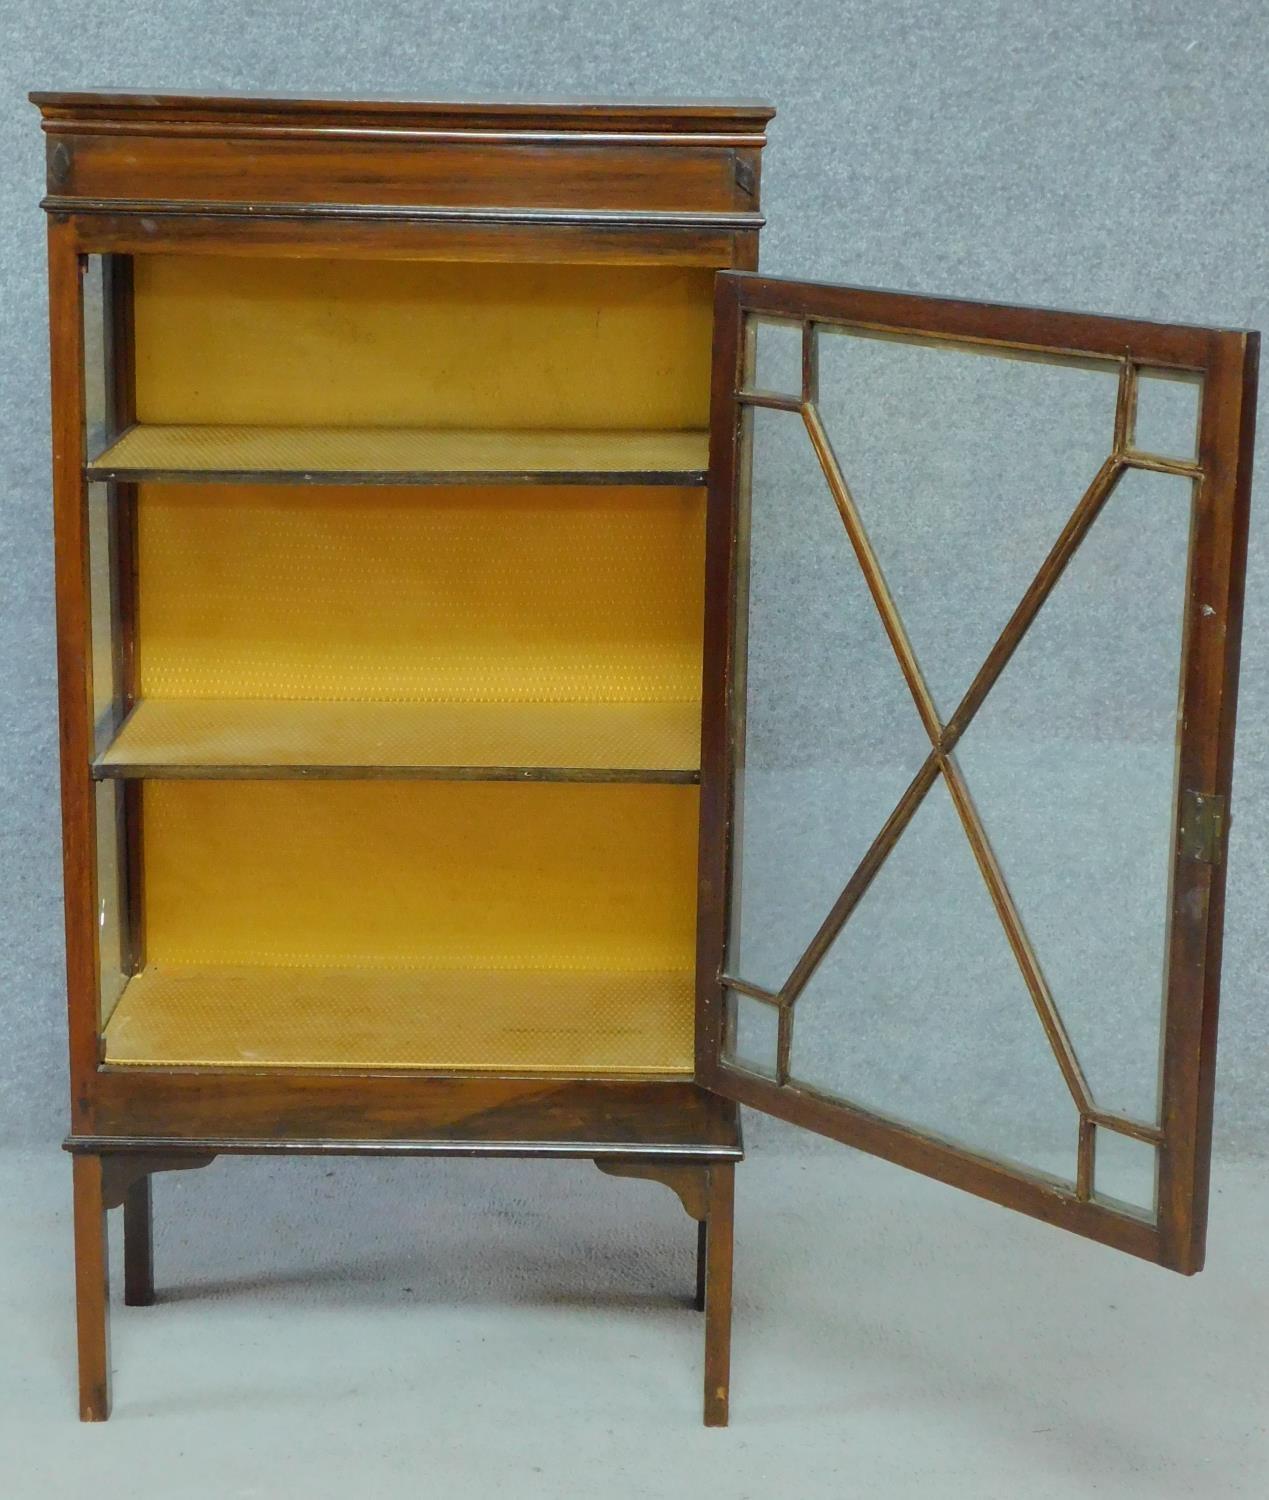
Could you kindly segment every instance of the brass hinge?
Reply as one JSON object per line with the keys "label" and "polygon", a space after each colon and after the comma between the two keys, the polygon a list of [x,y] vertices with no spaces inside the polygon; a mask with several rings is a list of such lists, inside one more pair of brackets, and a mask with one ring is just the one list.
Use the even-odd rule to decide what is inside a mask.
{"label": "brass hinge", "polygon": [[1227,806],[1225,797],[1186,790],[1182,795],[1179,836],[1181,852],[1186,857],[1212,864],[1221,864],[1227,819]]}

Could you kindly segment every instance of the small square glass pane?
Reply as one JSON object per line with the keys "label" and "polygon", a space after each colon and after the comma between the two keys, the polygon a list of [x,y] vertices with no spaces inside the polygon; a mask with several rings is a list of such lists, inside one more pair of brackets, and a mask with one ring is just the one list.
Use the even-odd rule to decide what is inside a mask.
{"label": "small square glass pane", "polygon": [[728,1027],[727,1060],[742,1068],[772,1078],[776,1076],[779,1013],[777,1007],[733,991],[728,993]]}
{"label": "small square glass pane", "polygon": [[1136,415],[1132,447],[1134,451],[1192,463],[1197,456],[1199,411],[1202,383],[1198,376],[1186,374],[1169,375],[1153,374],[1142,371],[1138,377]]}
{"label": "small square glass pane", "polygon": [[780,394],[798,400],[802,395],[802,326],[800,322],[752,318],[747,325],[753,349],[751,378],[748,382],[750,389]]}
{"label": "small square glass pane", "polygon": [[1118,1201],[1154,1215],[1156,1208],[1157,1151],[1154,1145],[1101,1127],[1095,1129],[1094,1194],[1098,1199]]}

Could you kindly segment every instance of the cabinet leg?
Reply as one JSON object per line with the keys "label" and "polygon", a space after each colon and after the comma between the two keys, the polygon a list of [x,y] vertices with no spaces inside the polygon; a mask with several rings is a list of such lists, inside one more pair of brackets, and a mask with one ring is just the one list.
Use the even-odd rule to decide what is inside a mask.
{"label": "cabinet leg", "polygon": [[110,1414],[108,1259],[105,1201],[103,1195],[103,1163],[100,1156],[76,1154],[73,1159],[73,1206],[80,1419],[84,1421],[105,1421]]}
{"label": "cabinet leg", "polygon": [[707,1207],[705,1222],[705,1301],[704,1422],[706,1426],[726,1426],[728,1421],[732,1300],[733,1220],[734,1214],[734,1163],[712,1165],[708,1168]]}
{"label": "cabinet leg", "polygon": [[696,1287],[694,1304],[697,1311],[703,1311],[705,1307],[706,1267],[708,1232],[707,1223],[703,1218],[697,1225]]}
{"label": "cabinet leg", "polygon": [[126,1191],[123,1208],[124,1238],[124,1301],[127,1306],[151,1306],[154,1300],[153,1261],[153,1243],[151,1177],[147,1175],[137,1179]]}

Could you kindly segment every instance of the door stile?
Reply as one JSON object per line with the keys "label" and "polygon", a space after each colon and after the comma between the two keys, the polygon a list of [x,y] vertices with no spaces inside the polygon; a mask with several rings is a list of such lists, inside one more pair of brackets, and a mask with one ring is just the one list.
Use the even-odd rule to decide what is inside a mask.
{"label": "door stile", "polygon": [[739,525],[738,485],[743,471],[741,413],[733,396],[743,379],[746,360],[737,282],[721,275],[715,281],[714,335],[710,417],[709,485],[707,495],[702,682],[702,716],[696,994],[696,1067],[698,1080],[707,1082],[722,1049],[725,1011],[721,978],[730,910],[731,860],[737,844],[733,827],[737,804],[735,785],[743,743],[743,691],[736,693],[736,676],[743,678],[743,663],[736,663],[739,564],[747,541]]}
{"label": "door stile", "polygon": [[[1166,1263],[1187,1274],[1203,1266],[1208,1206],[1229,818],[1255,423],[1259,343],[1257,334],[1214,333],[1199,438],[1199,464],[1204,476],[1196,488],[1191,568],[1187,591],[1178,785],[1169,949],[1171,988],[1165,1013],[1161,1063],[1163,1135],[1159,1168],[1160,1223]],[[1211,846],[1192,854],[1180,833],[1192,812],[1191,794],[1214,799],[1220,822]]]}

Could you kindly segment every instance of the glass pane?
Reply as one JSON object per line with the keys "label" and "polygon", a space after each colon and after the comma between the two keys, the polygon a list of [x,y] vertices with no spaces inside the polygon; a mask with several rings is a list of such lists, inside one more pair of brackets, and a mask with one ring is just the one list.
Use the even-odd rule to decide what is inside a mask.
{"label": "glass pane", "polygon": [[[1118,366],[1058,364],[818,326],[819,396],[808,415],[747,408],[751,487],[742,500],[743,578],[736,677],[744,708],[728,973],[792,1003],[788,1084],[866,1109],[975,1150],[1076,1182],[1077,1102],[1087,1084],[1095,1105],[1153,1123],[1158,1112],[1179,682],[1192,492],[1189,478],[1127,469],[975,714],[957,724],[963,735],[854,908],[832,917],[847,885],[983,665],[1113,447]],[[754,1003],[733,1010],[735,1061],[774,1076],[778,1013]],[[1101,1192],[1148,1210],[1154,1156],[1118,1194],[1106,1185],[1138,1144],[1102,1132]],[[795,389],[793,330],[751,326],[750,339],[787,334],[785,373],[756,376],[762,388]],[[1142,375],[1143,403],[1155,401],[1152,384],[1194,388]],[[1164,413],[1141,405],[1144,432]],[[1161,451],[1181,453],[1176,424]]]}
{"label": "glass pane", "polygon": [[103,484],[90,484],[88,488],[88,528],[92,666],[93,716],[99,743],[113,731],[117,696],[120,691],[115,646],[116,596],[111,535],[111,502],[108,487]]}
{"label": "glass pane", "polygon": [[89,457],[96,455],[105,444],[108,426],[106,369],[106,315],[104,261],[98,254],[85,257],[86,264],[83,279],[84,385],[86,446]]}
{"label": "glass pane", "polygon": [[819,410],[933,697],[944,719],[953,711],[1080,497],[1110,452],[1117,387],[1117,372],[1002,358],[934,344],[890,341],[824,328],[819,336]]}
{"label": "glass pane", "polygon": [[1154,1216],[1156,1207],[1157,1152],[1153,1145],[1098,1127],[1095,1134],[1094,1177],[1094,1192],[1096,1197],[1128,1204]]}
{"label": "glass pane", "polygon": [[1192,462],[1197,456],[1198,422],[1202,385],[1201,377],[1185,374],[1153,375],[1143,372],[1139,375],[1133,445],[1135,451]]}
{"label": "glass pane", "polygon": [[798,414],[756,408],[750,413],[753,460],[748,525],[750,555],[744,761],[737,774],[736,807],[739,822],[728,972],[770,991],[780,988],[928,752],[929,744],[865,584],[831,493]]}
{"label": "glass pane", "polygon": [[771,1077],[775,1077],[778,1037],[778,1011],[773,1006],[732,991],[728,993],[728,1044],[725,1051],[728,1058],[747,1070]]}
{"label": "glass pane", "polygon": [[1152,1123],[1157,1117],[1181,653],[1192,482],[1176,476],[1131,469],[1125,474],[957,748],[957,757],[1098,1105]]}
{"label": "glass pane", "polygon": [[760,319],[753,319],[748,327],[754,346],[754,369],[751,388],[799,398],[802,387],[802,327],[800,322]]}
{"label": "glass pane", "polygon": [[109,779],[95,784],[96,814],[98,908],[98,957],[100,1020],[103,1025],[114,1009],[125,984],[124,924],[125,920],[125,866],[121,809],[123,784]]}
{"label": "glass pane", "polygon": [[790,1079],[992,1156],[1021,1159],[1027,1165],[1074,1182],[1077,1115],[946,788],[938,778],[795,1006]]}

